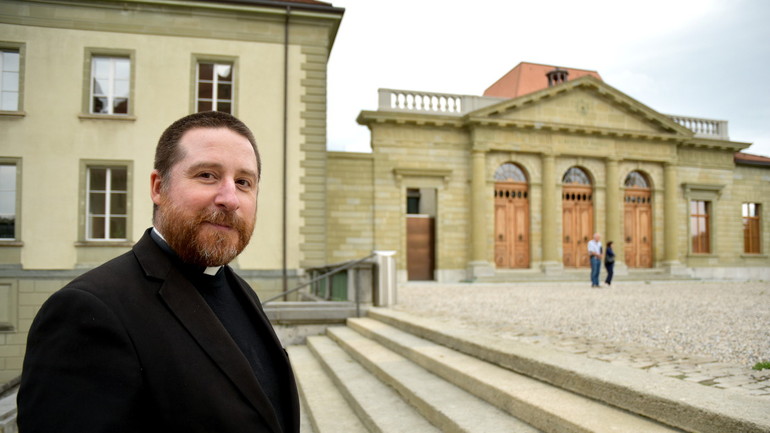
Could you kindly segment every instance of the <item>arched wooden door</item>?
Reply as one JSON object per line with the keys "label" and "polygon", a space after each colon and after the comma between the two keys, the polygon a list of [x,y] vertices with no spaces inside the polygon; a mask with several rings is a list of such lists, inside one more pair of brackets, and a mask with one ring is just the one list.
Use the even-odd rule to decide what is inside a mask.
{"label": "arched wooden door", "polygon": [[528,183],[523,171],[513,163],[505,163],[495,172],[495,226],[495,263],[497,268],[528,268],[530,264]]}
{"label": "arched wooden door", "polygon": [[562,207],[563,213],[562,217],[563,263],[565,267],[589,267],[590,263],[587,248],[587,243],[593,236],[593,215],[592,186],[588,175],[581,169],[577,167],[572,167],[565,174],[562,181]]}
{"label": "arched wooden door", "polygon": [[639,172],[635,171],[629,174],[625,181],[624,206],[624,252],[626,266],[634,268],[649,268],[653,266],[652,247],[652,222],[651,189],[645,176]]}

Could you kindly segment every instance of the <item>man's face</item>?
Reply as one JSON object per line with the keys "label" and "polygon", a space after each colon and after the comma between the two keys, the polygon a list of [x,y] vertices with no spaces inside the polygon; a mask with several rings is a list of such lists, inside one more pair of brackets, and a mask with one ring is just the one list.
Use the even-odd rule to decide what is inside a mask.
{"label": "man's face", "polygon": [[598,242],[600,241],[601,237],[601,235],[597,234],[594,235],[594,240]]}
{"label": "man's face", "polygon": [[155,222],[156,227],[184,262],[204,266],[217,266],[229,263],[242,251],[249,242],[255,223],[257,203],[258,183],[256,156],[248,139],[226,128],[196,128],[186,132],[179,141],[180,160],[172,167],[164,184],[156,171],[151,175],[152,200],[158,207]]}

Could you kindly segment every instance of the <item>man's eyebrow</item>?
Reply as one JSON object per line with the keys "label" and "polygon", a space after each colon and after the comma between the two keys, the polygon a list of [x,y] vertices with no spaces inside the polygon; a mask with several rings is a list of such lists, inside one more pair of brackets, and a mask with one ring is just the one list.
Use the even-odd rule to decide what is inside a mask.
{"label": "man's eyebrow", "polygon": [[188,167],[186,171],[189,172],[193,172],[204,169],[221,169],[222,165],[218,163],[211,162],[207,162],[203,161],[205,162],[200,162],[192,165]]}
{"label": "man's eyebrow", "polygon": [[[188,173],[192,173],[196,172],[200,170],[211,169],[215,169],[220,170],[224,167],[222,164],[214,162],[208,162],[204,161],[191,165],[187,170]],[[240,175],[244,175],[252,177],[255,179],[259,178],[257,174],[254,170],[246,169],[239,169],[237,173]]]}

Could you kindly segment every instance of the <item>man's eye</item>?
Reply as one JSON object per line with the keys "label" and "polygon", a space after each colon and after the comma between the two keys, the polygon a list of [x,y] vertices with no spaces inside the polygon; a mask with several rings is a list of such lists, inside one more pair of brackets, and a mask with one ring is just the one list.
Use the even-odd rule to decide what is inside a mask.
{"label": "man's eye", "polygon": [[212,173],[208,172],[203,172],[197,175],[200,177],[206,179],[210,179],[214,177],[214,176]]}
{"label": "man's eye", "polygon": [[238,184],[245,187],[251,187],[251,181],[245,179],[241,179],[236,182]]}

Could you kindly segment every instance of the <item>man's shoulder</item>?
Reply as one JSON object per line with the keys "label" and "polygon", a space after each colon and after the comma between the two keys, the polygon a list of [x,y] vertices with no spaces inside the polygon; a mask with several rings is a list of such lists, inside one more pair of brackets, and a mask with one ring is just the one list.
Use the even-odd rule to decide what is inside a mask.
{"label": "man's shoulder", "polygon": [[85,283],[111,283],[125,281],[141,274],[141,269],[132,250],[127,252],[85,272],[70,282],[67,286],[76,286]]}

